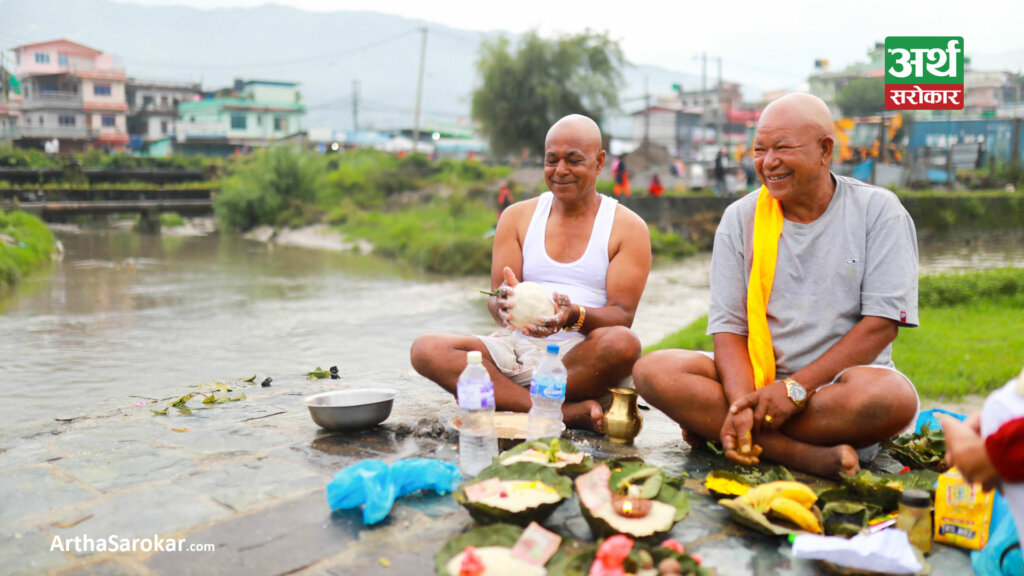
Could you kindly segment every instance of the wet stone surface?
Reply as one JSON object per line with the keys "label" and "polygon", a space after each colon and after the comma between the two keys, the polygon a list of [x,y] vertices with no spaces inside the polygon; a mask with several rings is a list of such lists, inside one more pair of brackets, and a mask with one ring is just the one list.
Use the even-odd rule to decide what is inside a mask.
{"label": "wet stone surface", "polygon": [[[316,392],[353,387],[345,382],[281,377],[266,389],[253,384],[231,391],[231,397],[243,391],[247,399],[181,414],[172,408],[165,417],[152,414],[180,396],[65,422],[40,422],[0,441],[0,572],[14,574],[231,574],[416,575],[433,573],[433,556],[447,540],[473,526],[472,518],[448,495],[416,494],[397,499],[389,517],[375,526],[364,526],[359,509],[332,513],[325,499],[326,485],[340,469],[366,459],[395,460],[420,456],[456,462],[458,435],[446,424],[456,413],[451,397],[426,384],[399,398],[389,420],[368,430],[344,433],[324,431],[313,423],[301,399]],[[669,533],[722,575],[749,574],[809,575],[822,573],[814,563],[792,558],[786,539],[757,534],[732,523],[727,512],[704,493],[700,483],[709,470],[731,467],[723,457],[705,449],[692,450],[682,442],[678,428],[660,412],[644,410],[645,426],[633,445],[614,444],[598,434],[572,431],[565,436],[598,460],[639,457],[685,479],[693,511]],[[55,538],[100,540],[110,538],[184,540],[185,551],[50,550]],[[568,538],[594,541],[575,496],[558,507],[544,525]],[[929,559],[935,576],[971,574],[969,558],[963,550],[938,545]],[[873,467],[890,471],[899,464],[881,459]],[[819,479],[804,478],[819,487],[828,483]],[[189,549],[213,546],[212,552]]]}

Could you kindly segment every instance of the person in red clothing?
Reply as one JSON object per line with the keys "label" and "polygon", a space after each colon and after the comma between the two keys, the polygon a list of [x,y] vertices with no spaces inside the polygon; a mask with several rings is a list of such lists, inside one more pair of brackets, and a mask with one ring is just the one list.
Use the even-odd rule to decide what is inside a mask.
{"label": "person in red clothing", "polygon": [[502,181],[500,189],[497,196],[497,206],[498,216],[500,216],[504,210],[514,202],[514,198],[509,187],[508,181]]}
{"label": "person in red clothing", "polygon": [[965,422],[940,415],[947,446],[947,463],[958,468],[967,481],[981,484],[986,490],[998,486],[1004,497],[1014,518],[1020,540],[1024,543],[1024,370],[1021,375],[994,392],[986,399],[982,411],[971,415]]}
{"label": "person in red clothing", "polygon": [[664,190],[659,177],[656,173],[651,177],[651,182],[648,189],[649,195],[656,197],[661,196]]}

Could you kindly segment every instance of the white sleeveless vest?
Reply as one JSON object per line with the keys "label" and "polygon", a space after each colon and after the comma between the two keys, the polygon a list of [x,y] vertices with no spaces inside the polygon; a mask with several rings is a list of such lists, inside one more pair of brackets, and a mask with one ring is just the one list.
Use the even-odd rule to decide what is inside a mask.
{"label": "white sleeveless vest", "polygon": [[[568,263],[557,262],[547,254],[545,246],[545,230],[554,196],[550,191],[540,195],[523,244],[523,280],[539,283],[550,295],[555,292],[568,295],[572,303],[591,308],[600,308],[607,304],[606,280],[609,261],[608,246],[618,200],[600,194],[601,202],[585,252],[578,260]],[[572,334],[561,331],[548,337],[547,340],[564,340]]]}

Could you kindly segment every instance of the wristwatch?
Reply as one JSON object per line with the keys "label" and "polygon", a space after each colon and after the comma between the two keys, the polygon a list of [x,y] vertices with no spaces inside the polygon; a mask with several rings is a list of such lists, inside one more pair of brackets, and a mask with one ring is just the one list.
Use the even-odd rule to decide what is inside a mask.
{"label": "wristwatch", "polygon": [[805,387],[790,377],[786,377],[783,381],[787,390],[787,395],[792,402],[798,407],[804,407],[808,398],[808,392]]}

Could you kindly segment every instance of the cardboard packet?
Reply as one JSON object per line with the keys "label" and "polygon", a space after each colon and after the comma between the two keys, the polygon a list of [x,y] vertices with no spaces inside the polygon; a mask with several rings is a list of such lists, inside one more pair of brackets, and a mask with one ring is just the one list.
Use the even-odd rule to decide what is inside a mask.
{"label": "cardboard packet", "polygon": [[994,499],[994,491],[983,491],[980,485],[968,483],[955,467],[939,476],[935,496],[934,523],[934,541],[975,550],[983,549],[988,539]]}

